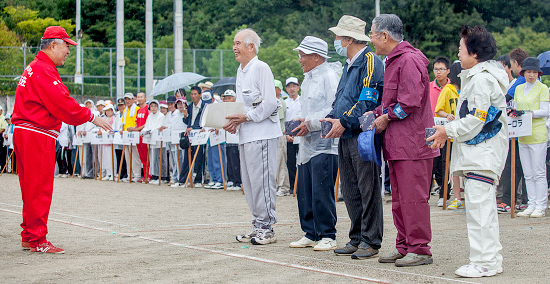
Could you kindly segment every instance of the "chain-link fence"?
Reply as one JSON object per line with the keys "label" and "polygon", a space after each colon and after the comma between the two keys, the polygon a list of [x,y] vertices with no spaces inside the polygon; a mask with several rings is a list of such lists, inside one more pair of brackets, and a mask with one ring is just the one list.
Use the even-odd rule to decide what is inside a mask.
{"label": "chain-link fence", "polygon": [[[80,95],[105,96],[116,97],[116,48],[82,47],[81,70],[84,84],[74,84],[76,53],[74,48],[67,58],[64,66],[57,68],[65,84],[72,95]],[[234,53],[230,50],[192,49],[183,49],[183,72],[192,72],[200,74],[210,79],[215,80],[225,77],[234,77],[239,64],[234,58]],[[22,74],[24,69],[34,58],[38,51],[38,47],[0,47],[0,92],[7,95],[14,94],[18,78]],[[124,52],[125,62],[124,76],[125,80],[125,92],[145,92],[145,48],[125,48]],[[160,80],[174,72],[174,49],[153,48],[154,80]]]}

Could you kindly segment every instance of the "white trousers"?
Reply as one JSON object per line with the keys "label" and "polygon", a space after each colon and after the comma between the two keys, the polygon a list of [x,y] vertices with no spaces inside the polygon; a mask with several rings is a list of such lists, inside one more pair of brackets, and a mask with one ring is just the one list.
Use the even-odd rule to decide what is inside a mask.
{"label": "white trousers", "polygon": [[279,139],[285,138],[272,138],[274,139],[259,140],[239,145],[239,151],[242,181],[242,185],[249,208],[253,216],[252,224],[256,227],[261,228],[271,228],[271,225],[277,222],[276,211],[276,183],[277,161],[277,151]]}
{"label": "white trousers", "polygon": [[[131,159],[132,175],[131,173],[132,179],[132,181],[136,181],[140,179],[141,175],[141,170],[142,166],[140,158],[139,153],[136,146],[134,145],[128,145],[123,147],[125,147],[125,157],[126,161],[128,178],[130,177],[130,157],[132,157]],[[131,146],[132,150],[129,150]]]}
{"label": "white trousers", "polygon": [[525,180],[528,199],[528,207],[535,209],[546,210],[548,200],[546,172],[546,161],[547,143],[531,144],[525,144],[519,143],[519,151]]}
{"label": "white trousers", "polygon": [[286,139],[279,139],[277,151],[277,176],[276,178],[277,190],[286,193],[290,192],[289,174],[287,166],[287,143]]}
{"label": "white trousers", "polygon": [[464,176],[469,172],[491,178],[495,181],[495,185],[472,179],[465,178],[465,205],[468,236],[470,247],[470,262],[486,268],[490,270],[498,270],[502,265],[503,258],[500,252],[502,248],[499,238],[499,226],[495,192],[498,179],[496,175],[489,171],[466,171]]}
{"label": "white trousers", "polygon": [[[111,151],[112,146],[110,145],[103,145],[102,149],[103,153],[102,159],[100,163],[102,167],[103,176],[113,176],[113,164],[112,162],[114,157],[115,171],[116,173],[117,165],[118,165],[116,161],[116,153],[113,152],[115,151]],[[100,159],[101,159],[101,154],[100,156],[99,160]],[[102,146],[97,146],[100,147]]]}

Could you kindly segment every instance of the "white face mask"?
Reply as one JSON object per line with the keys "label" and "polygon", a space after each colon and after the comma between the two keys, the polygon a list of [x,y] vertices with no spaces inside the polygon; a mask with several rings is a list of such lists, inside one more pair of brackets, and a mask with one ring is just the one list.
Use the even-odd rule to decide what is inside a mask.
{"label": "white face mask", "polygon": [[[343,41],[341,40],[335,40],[334,42],[334,46],[336,51],[339,55],[347,57],[347,47],[343,47],[341,43]],[[348,45],[349,47],[349,44]]]}

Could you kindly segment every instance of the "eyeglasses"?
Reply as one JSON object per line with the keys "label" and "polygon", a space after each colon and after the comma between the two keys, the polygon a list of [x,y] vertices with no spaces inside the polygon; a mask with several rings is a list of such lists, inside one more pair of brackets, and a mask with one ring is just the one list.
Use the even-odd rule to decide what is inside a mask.
{"label": "eyeglasses", "polygon": [[380,36],[381,36],[383,32],[381,33],[377,33],[379,34],[373,33],[369,33],[368,36],[369,38],[373,38],[373,36],[377,36],[375,37],[380,38]]}
{"label": "eyeglasses", "polygon": [[433,69],[434,72],[443,72],[449,69]]}

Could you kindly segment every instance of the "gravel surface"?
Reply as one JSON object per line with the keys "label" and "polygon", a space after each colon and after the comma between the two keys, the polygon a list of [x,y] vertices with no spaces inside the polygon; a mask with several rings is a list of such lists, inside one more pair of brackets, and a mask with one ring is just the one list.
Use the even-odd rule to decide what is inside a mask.
{"label": "gravel surface", "polygon": [[[105,181],[56,178],[50,215],[48,240],[67,251],[61,255],[31,253],[20,249],[21,196],[17,175],[5,174],[0,177],[0,246],[6,249],[6,254],[0,256],[0,282],[5,283],[192,283],[244,283],[259,282],[282,283],[353,283],[357,282],[398,283],[547,283],[549,236],[549,218],[510,218],[510,214],[499,215],[504,261],[504,273],[494,277],[478,279],[465,279],[454,276],[455,269],[468,262],[469,253],[464,210],[444,211],[435,206],[437,197],[430,199],[433,240],[431,244],[435,264],[416,267],[398,268],[391,264],[379,264],[376,259],[356,260],[329,252],[316,252],[311,249],[292,249],[287,245],[303,236],[299,223],[296,198],[289,196],[277,198],[277,211],[279,222],[274,227],[278,241],[274,244],[263,246],[235,242],[235,235],[249,231],[251,216],[242,192],[204,189],[173,188],[166,186],[120,183]],[[396,233],[391,214],[391,203],[384,203],[384,239],[380,253],[384,254],[392,252]],[[344,203],[338,202],[337,237],[340,247],[346,244],[349,221]]]}

